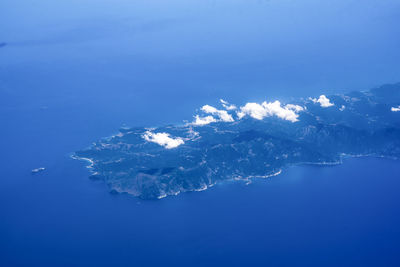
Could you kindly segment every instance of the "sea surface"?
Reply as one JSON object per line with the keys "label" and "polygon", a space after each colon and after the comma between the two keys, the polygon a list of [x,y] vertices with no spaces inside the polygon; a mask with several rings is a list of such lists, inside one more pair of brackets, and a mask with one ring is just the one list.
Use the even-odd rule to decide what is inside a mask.
{"label": "sea surface", "polygon": [[2,219],[0,223],[1,266],[232,266],[399,266],[400,217],[399,210],[400,166],[399,161],[372,158],[346,159],[343,165],[326,167],[316,166],[298,166],[287,169],[280,176],[256,181],[251,184],[228,182],[202,192],[188,193],[153,201],[142,201],[126,195],[110,195],[103,184],[89,181],[81,163],[60,156],[43,175],[31,176],[28,171],[6,171],[3,175],[0,196]]}
{"label": "sea surface", "polygon": [[[280,100],[369,89],[382,84],[400,82],[400,60],[399,1],[312,1],[239,1],[193,1],[123,1],[23,1],[2,0],[0,4],[0,43],[6,43],[0,46],[0,266],[277,266],[400,266],[400,161],[379,158],[352,158],[337,166],[297,166],[286,169],[278,176],[250,183],[227,182],[201,192],[187,193],[157,201],[144,201],[125,195],[111,195],[105,184],[88,180],[89,173],[83,162],[72,160],[69,154],[90,145],[94,140],[114,134],[122,126],[155,126],[191,120],[195,110],[205,104],[215,104],[222,98],[239,105],[249,101]],[[31,169],[46,167],[45,171],[32,176]]]}

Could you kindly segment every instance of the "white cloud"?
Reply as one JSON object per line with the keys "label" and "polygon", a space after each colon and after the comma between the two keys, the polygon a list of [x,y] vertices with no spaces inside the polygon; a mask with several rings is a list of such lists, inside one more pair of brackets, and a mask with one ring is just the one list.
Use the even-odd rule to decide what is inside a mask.
{"label": "white cloud", "polygon": [[176,138],[171,138],[169,133],[153,133],[149,131],[147,131],[142,136],[146,141],[156,143],[166,148],[166,149],[170,149],[175,148],[183,144],[185,144],[184,143],[183,139],[178,137]]}
{"label": "white cloud", "polygon": [[195,121],[191,124],[200,126],[205,125],[213,122],[217,122],[217,120],[212,116],[201,117],[198,115],[195,116]]}
{"label": "white cloud", "polygon": [[208,113],[214,115],[218,117],[220,121],[227,122],[233,122],[234,120],[232,116],[225,110],[219,110],[209,105],[204,105],[201,109],[203,112]]}
{"label": "white cloud", "polygon": [[393,112],[399,112],[400,110],[400,106],[396,107],[392,107],[391,110]]}
{"label": "white cloud", "polygon": [[260,120],[264,119],[265,117],[276,116],[282,119],[294,122],[298,121],[299,116],[296,112],[302,111],[305,109],[300,106],[289,104],[283,107],[279,101],[272,102],[268,102],[268,104],[265,100],[262,104],[254,103],[248,103],[244,106],[240,107],[240,111],[237,112],[239,119],[243,118],[246,114],[254,118]]}
{"label": "white cloud", "polygon": [[232,104],[231,104],[228,102],[222,99],[220,99],[220,101],[223,107],[227,110],[234,110],[238,108],[234,105]]}
{"label": "white cloud", "polygon": [[320,95],[319,99],[313,98],[309,98],[312,102],[317,103],[319,103],[321,107],[325,107],[323,108],[329,107],[334,105],[335,104],[331,103],[329,99],[324,95]]}
{"label": "white cloud", "polygon": [[292,110],[296,112],[299,112],[304,111],[304,108],[298,105],[290,104],[288,104],[284,107],[290,110]]}
{"label": "white cloud", "polygon": [[342,104],[341,108],[339,108],[340,111],[344,111],[346,107],[343,105]]}

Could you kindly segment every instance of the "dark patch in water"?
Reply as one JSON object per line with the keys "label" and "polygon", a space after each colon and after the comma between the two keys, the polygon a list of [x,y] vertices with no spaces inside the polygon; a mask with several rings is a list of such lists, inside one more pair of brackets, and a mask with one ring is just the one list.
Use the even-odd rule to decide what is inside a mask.
{"label": "dark patch in water", "polygon": [[173,167],[166,167],[168,168],[163,168],[161,172],[161,175],[164,175],[172,172],[175,168]]}
{"label": "dark patch in water", "polygon": [[149,175],[154,175],[155,174],[160,170],[156,168],[152,168],[154,169],[149,169],[142,172]]}

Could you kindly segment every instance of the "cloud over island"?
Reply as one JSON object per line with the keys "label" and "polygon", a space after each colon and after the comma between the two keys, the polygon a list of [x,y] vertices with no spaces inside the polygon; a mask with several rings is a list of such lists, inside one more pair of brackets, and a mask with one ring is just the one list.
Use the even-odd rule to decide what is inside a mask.
{"label": "cloud over island", "polygon": [[289,104],[285,106],[281,106],[280,101],[268,102],[264,101],[262,104],[254,103],[248,103],[244,106],[240,107],[240,111],[236,113],[240,119],[247,115],[257,120],[261,120],[267,117],[275,116],[279,118],[293,122],[298,121],[299,116],[297,112],[303,111],[305,109],[302,107],[297,105]]}
{"label": "cloud over island", "polygon": [[234,110],[238,109],[235,105],[231,104],[224,100],[220,99],[221,104],[227,110],[220,110],[212,106],[208,105],[204,105],[201,109],[201,111],[207,114],[211,114],[211,115],[200,117],[202,116],[197,115],[193,118],[196,118],[192,124],[197,126],[201,126],[206,125],[210,123],[217,122],[232,122],[236,120],[233,117],[234,114],[239,120],[245,117],[246,115],[258,120],[261,120],[267,117],[275,116],[282,119],[292,122],[298,122],[299,112],[304,111],[304,107],[298,105],[290,104],[282,106],[280,101],[268,102],[264,101],[262,104],[256,103],[247,103],[239,108],[240,109],[231,115],[229,112],[234,112]]}
{"label": "cloud over island", "polygon": [[308,98],[314,103],[319,103],[321,107],[325,108],[330,107],[335,105],[329,101],[331,100],[329,99],[324,95],[320,95],[320,97],[318,99],[314,98]]}
{"label": "cloud over island", "polygon": [[179,137],[175,138],[170,137],[170,134],[166,133],[155,133],[148,131],[146,131],[142,136],[146,141],[155,143],[166,148],[166,149],[170,149],[175,148],[183,144],[185,144],[184,143],[183,139]]}
{"label": "cloud over island", "polygon": [[[220,98],[220,103],[226,109],[218,109],[210,105],[203,105],[200,110],[203,114],[203,116],[197,115],[194,116],[195,120],[189,124],[196,126],[203,126],[211,123],[220,122],[235,122],[234,116],[238,121],[247,116],[257,120],[262,120],[265,118],[274,116],[293,123],[298,121],[299,113],[305,110],[305,108],[301,106],[293,104],[281,105],[280,101],[256,103],[247,103],[239,108]],[[172,149],[184,144],[184,138],[178,137],[171,137],[169,133],[164,132],[154,133],[150,131],[146,131],[142,136],[146,141],[155,143],[167,149]]]}

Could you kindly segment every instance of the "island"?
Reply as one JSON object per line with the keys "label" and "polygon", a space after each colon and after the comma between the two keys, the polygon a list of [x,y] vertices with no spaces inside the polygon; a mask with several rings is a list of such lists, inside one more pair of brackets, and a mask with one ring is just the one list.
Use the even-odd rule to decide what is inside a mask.
{"label": "island", "polygon": [[241,180],[249,182],[253,179],[270,177],[278,174],[290,165],[307,164],[332,165],[341,163],[344,157],[359,156],[370,156],[398,158],[400,154],[400,83],[383,86],[366,91],[352,92],[347,94],[325,95],[303,98],[291,103],[282,103],[278,101],[265,101],[261,103],[246,103],[238,107],[221,99],[219,106],[204,105],[192,121],[178,125],[168,125],[154,128],[136,127],[120,129],[117,135],[99,140],[89,147],[73,153],[73,158],[87,161],[92,172],[90,178],[104,181],[113,193],[125,193],[144,199],[158,199],[183,192],[204,190],[218,183],[229,180]]}

